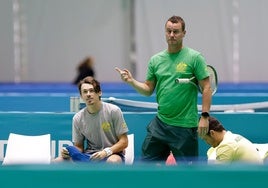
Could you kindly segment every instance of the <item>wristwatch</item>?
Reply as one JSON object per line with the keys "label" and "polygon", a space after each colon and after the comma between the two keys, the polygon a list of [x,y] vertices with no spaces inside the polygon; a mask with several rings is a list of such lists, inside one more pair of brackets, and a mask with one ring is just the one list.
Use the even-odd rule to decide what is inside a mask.
{"label": "wristwatch", "polygon": [[107,157],[113,154],[113,153],[110,147],[108,147],[103,150],[107,153],[106,154]]}
{"label": "wristwatch", "polygon": [[201,116],[206,118],[210,117],[209,113],[207,112],[203,112],[202,111]]}

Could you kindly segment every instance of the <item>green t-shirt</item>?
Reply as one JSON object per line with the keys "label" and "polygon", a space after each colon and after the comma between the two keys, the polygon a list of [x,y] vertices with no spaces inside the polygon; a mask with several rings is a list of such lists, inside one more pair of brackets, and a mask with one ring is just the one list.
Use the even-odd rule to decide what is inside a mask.
{"label": "green t-shirt", "polygon": [[185,47],[177,53],[173,54],[168,53],[167,50],[165,50],[151,57],[148,67],[146,79],[150,81],[156,81],[156,92],[158,107],[158,116],[164,123],[175,126],[188,127],[197,127],[198,119],[197,99],[198,95],[198,89],[194,85],[188,84],[178,84],[175,82],[176,78],[190,78],[194,76],[196,77],[195,82],[197,82],[197,80],[201,80],[209,76],[206,68],[207,66],[204,57],[198,52],[190,48]]}

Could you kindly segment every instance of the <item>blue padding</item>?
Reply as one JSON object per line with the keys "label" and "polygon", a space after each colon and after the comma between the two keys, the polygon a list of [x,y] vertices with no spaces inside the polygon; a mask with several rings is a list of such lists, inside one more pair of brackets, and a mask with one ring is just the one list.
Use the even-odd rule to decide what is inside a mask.
{"label": "blue padding", "polygon": [[[236,165],[232,166],[226,165],[211,166],[207,165],[190,165],[184,166],[179,164],[178,166],[134,165],[119,165],[97,164],[93,165],[88,163],[82,164],[78,164],[66,163],[68,164],[48,165],[43,166],[37,165],[6,166],[0,168],[1,186],[5,188],[32,187],[45,188],[52,187],[75,188],[88,186],[89,187],[103,187],[108,188],[112,187],[121,188],[165,188],[176,187],[180,188],[205,187],[228,188],[250,188],[254,187],[259,188],[266,188],[267,184],[268,170],[267,165],[260,166],[252,165]],[[116,179],[120,182],[115,183]]]}
{"label": "blue padding", "polygon": [[[7,140],[9,133],[13,133],[30,135],[45,134],[51,134],[51,139],[57,142],[61,140],[71,140],[71,124],[74,113],[9,113],[1,112],[0,115],[0,140]],[[268,113],[212,113],[212,115],[218,118],[222,122],[226,129],[230,130],[235,133],[238,133],[243,135],[255,143],[268,143]],[[133,133],[135,136],[134,146],[135,150],[135,160],[139,160],[141,153],[141,146],[146,133],[146,125],[152,120],[156,113],[124,113],[125,118],[129,128],[129,134]],[[209,146],[201,140],[199,140],[199,148],[200,158],[202,159],[206,158],[206,152]]]}

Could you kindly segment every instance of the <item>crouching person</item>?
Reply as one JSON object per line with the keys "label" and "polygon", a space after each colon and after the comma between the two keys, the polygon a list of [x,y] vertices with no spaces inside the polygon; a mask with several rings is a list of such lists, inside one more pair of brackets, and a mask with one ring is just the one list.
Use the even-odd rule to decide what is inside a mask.
{"label": "crouching person", "polygon": [[257,149],[251,141],[241,135],[233,133],[230,131],[225,129],[223,125],[217,119],[213,117],[209,117],[209,129],[208,133],[204,136],[202,138],[207,144],[211,146],[207,152],[208,158],[208,162],[211,163],[223,164],[240,163],[263,164],[263,161]]}

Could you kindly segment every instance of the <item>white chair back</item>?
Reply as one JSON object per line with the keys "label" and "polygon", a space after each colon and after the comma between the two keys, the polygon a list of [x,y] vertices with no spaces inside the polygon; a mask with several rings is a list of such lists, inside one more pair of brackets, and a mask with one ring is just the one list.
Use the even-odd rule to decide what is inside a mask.
{"label": "white chair back", "polygon": [[2,164],[4,165],[25,164],[50,164],[51,160],[51,139],[50,134],[32,136],[10,133],[8,140],[7,145],[5,156]]}
{"label": "white chair back", "polygon": [[125,151],[126,151],[125,156],[125,164],[129,165],[133,164],[134,160],[134,134],[129,134],[128,137],[128,146]]}

